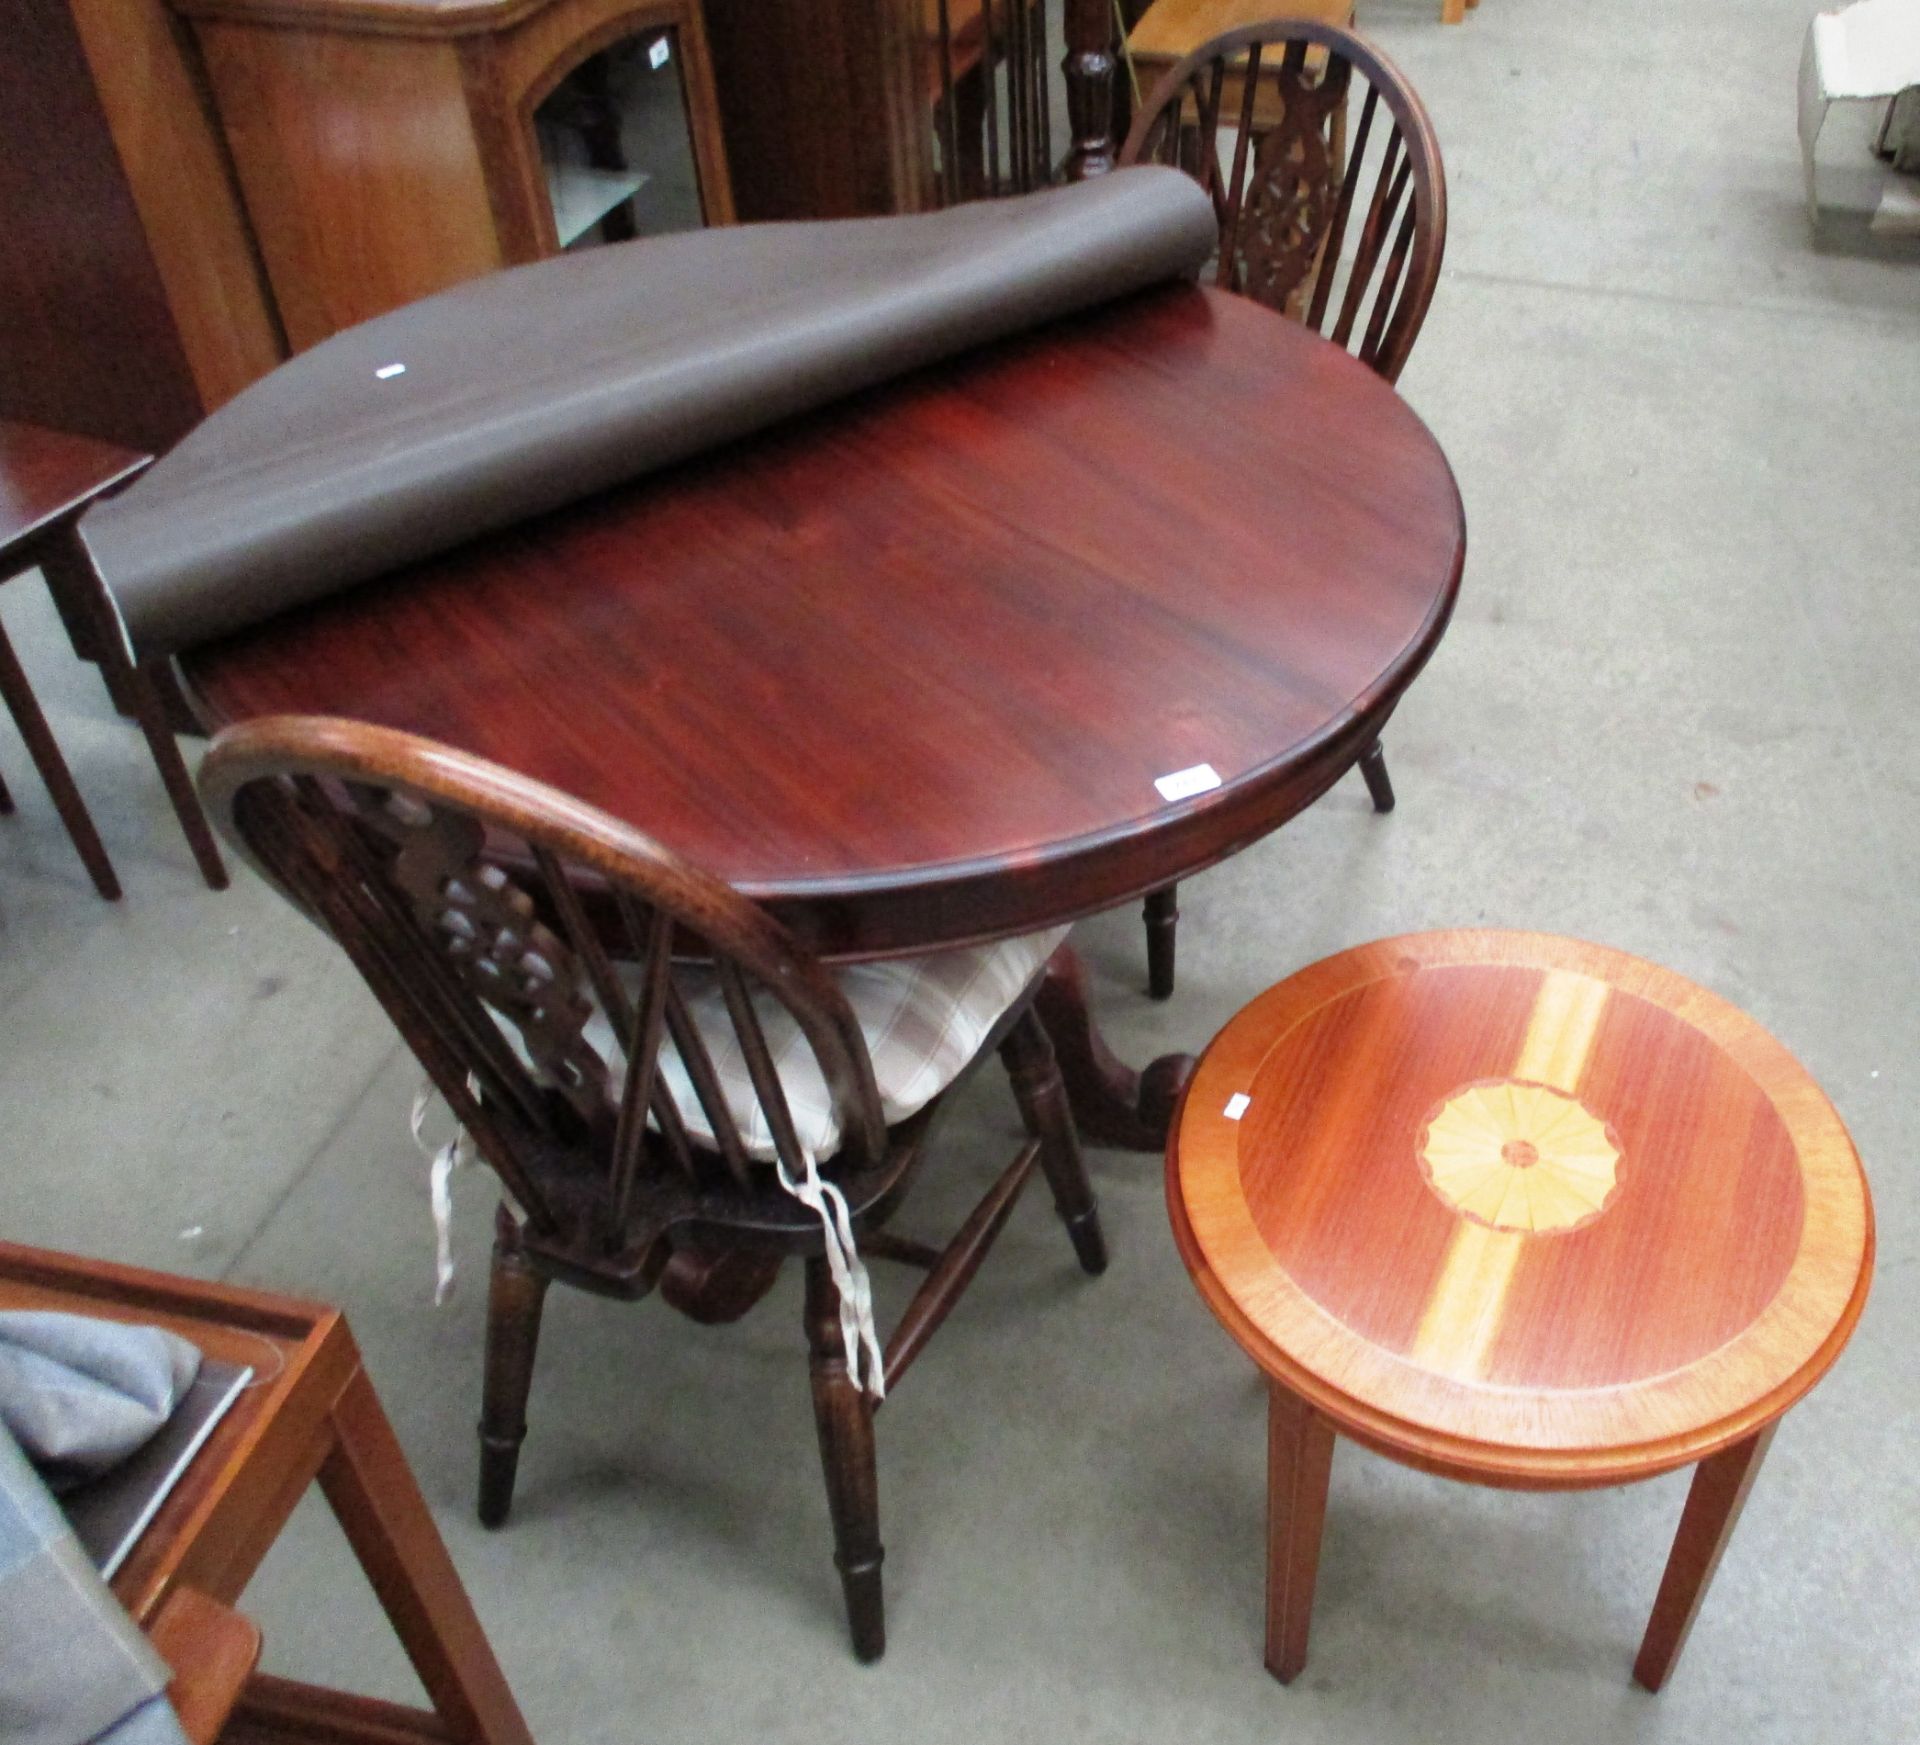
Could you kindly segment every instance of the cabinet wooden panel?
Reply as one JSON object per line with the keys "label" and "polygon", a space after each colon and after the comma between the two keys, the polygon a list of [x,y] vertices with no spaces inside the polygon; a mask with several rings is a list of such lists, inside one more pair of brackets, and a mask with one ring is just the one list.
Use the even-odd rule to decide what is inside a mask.
{"label": "cabinet wooden panel", "polygon": [[867,216],[917,210],[933,203],[932,129],[922,0],[706,0],[707,27],[713,45],[739,215],[749,221]]}
{"label": "cabinet wooden panel", "polygon": [[87,67],[79,38],[63,0],[26,0],[10,9],[0,67],[0,103],[7,117],[6,149],[0,152],[0,219],[6,238],[0,252],[0,414],[147,448],[166,446],[199,419],[199,398]]}
{"label": "cabinet wooden panel", "polygon": [[560,247],[534,116],[569,73],[623,39],[665,31],[685,108],[701,216],[707,224],[732,221],[733,209],[710,64],[697,0],[175,0],[194,26],[288,339],[297,351],[341,328],[491,270],[540,258]]}
{"label": "cabinet wooden panel", "polygon": [[211,411],[281,361],[286,350],[188,27],[160,0],[68,0],[102,106],[201,401]]}
{"label": "cabinet wooden panel", "polygon": [[0,111],[7,119],[0,165],[0,416],[44,424],[136,448],[160,450],[280,359],[282,349],[222,150],[160,0],[10,0],[0,32]]}

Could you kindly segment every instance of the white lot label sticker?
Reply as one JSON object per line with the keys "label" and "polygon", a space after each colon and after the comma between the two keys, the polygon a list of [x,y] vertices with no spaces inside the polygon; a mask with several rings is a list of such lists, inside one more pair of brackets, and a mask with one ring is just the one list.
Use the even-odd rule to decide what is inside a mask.
{"label": "white lot label sticker", "polygon": [[374,372],[377,379],[386,380],[403,374],[407,371],[404,363],[392,363],[379,368]]}
{"label": "white lot label sticker", "polygon": [[1227,1102],[1223,1111],[1225,1118],[1238,1121],[1250,1105],[1250,1097],[1243,1093],[1235,1093]]}
{"label": "white lot label sticker", "polygon": [[1211,764],[1203,763],[1155,779],[1154,785],[1166,801],[1176,801],[1218,788],[1222,780]]}
{"label": "white lot label sticker", "polygon": [[670,43],[668,38],[663,36],[652,45],[649,51],[649,58],[652,69],[657,70],[667,64],[670,57]]}

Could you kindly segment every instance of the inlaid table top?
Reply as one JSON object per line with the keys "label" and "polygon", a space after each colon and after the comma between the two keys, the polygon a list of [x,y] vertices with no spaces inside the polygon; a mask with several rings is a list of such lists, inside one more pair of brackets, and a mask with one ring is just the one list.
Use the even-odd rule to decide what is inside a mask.
{"label": "inlaid table top", "polygon": [[1538,934],[1470,931],[1393,938],[1327,958],[1271,989],[1237,1016],[1202,1057],[1168,1148],[1168,1199],[1181,1250],[1210,1306],[1266,1371],[1355,1438],[1414,1465],[1486,1482],[1553,1487],[1619,1483],[1704,1458],[1774,1420],[1823,1375],[1849,1336],[1867,1294],[1874,1242],[1870,1195],[1850,1138],[1830,1102],[1784,1047],[1728,1002],[1664,969],[1614,950]]}
{"label": "inlaid table top", "polygon": [[822,952],[882,954],[1029,930],[1107,907],[1217,861],[1292,816],[1353,765],[1441,638],[1460,582],[1466,528],[1453,476],[1434,438],[1392,389],[1336,346],[1246,299],[1177,285],[985,348],[186,655],[185,676],[212,724],[278,712],[331,714],[424,734],[545,781],[648,832],[777,912]]}

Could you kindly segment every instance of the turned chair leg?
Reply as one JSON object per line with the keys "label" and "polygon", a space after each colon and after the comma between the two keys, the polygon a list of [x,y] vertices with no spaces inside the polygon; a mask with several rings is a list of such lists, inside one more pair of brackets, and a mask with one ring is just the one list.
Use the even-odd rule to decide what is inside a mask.
{"label": "turned chair leg", "polygon": [[1395,807],[1395,796],[1380,742],[1376,740],[1360,757],[1359,765],[1375,810],[1380,814],[1390,813]]}
{"label": "turned chair leg", "polygon": [[503,1205],[498,1212],[489,1296],[482,1420],[479,1425],[480,1459],[478,1517],[490,1529],[504,1524],[511,1508],[520,1447],[526,1433],[526,1412],[548,1279],[527,1260],[514,1216]]}
{"label": "turned chair leg", "polygon": [[808,1345],[812,1397],[835,1543],[835,1562],[841,1577],[854,1653],[863,1663],[878,1660],[886,1647],[881,1565],[884,1554],[880,1538],[872,1401],[849,1373],[839,1320],[839,1294],[824,1256],[812,1256],[806,1261],[804,1319]]}
{"label": "turned chair leg", "polygon": [[0,700],[4,700],[74,846],[99,894],[112,901],[121,897],[121,887],[82,798],[4,629],[0,629]]}
{"label": "turned chair leg", "polygon": [[1029,1134],[1040,1141],[1039,1160],[1081,1266],[1090,1275],[1100,1275],[1107,1267],[1108,1255],[1095,1198],[1059,1066],[1049,1037],[1031,1005],[1004,1038],[1000,1050]]}
{"label": "turned chair leg", "polygon": [[1177,904],[1177,886],[1170,885],[1150,893],[1145,900],[1143,914],[1147,939],[1148,967],[1148,990],[1151,998],[1163,1000],[1172,996],[1175,984],[1176,946],[1179,911]]}

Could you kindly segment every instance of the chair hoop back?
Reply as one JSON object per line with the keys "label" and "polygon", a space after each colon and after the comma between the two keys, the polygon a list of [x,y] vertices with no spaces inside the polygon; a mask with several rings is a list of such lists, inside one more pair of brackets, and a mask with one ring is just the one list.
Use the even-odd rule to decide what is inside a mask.
{"label": "chair hoop back", "polygon": [[1138,114],[1121,153],[1120,163],[1164,162],[1192,174],[1212,196],[1221,231],[1215,282],[1296,317],[1355,354],[1392,383],[1413,347],[1437,283],[1445,244],[1446,196],[1443,164],[1429,119],[1413,87],[1374,47],[1348,30],[1307,19],[1277,19],[1222,33],[1167,70]]}
{"label": "chair hoop back", "polygon": [[[796,1180],[806,1164],[753,996],[768,994],[793,1017],[835,1104],[846,1163],[860,1168],[881,1160],[887,1141],[870,1058],[858,1024],[835,982],[773,918],[728,886],[617,819],[541,783],[429,740],[363,723],[286,715],[251,721],[219,733],[203,762],[200,783],[210,814],[240,852],[343,947],[484,1156],[541,1235],[585,1236],[610,1254],[626,1241],[636,1194],[658,1175],[747,1186],[755,1168],[720,1086],[712,1054],[679,989],[673,965],[696,958],[715,975],[778,1158]],[[665,1047],[674,1049],[714,1138],[711,1148],[693,1140],[660,1071]],[[586,1032],[598,1006],[619,1047],[597,1050]]]}

